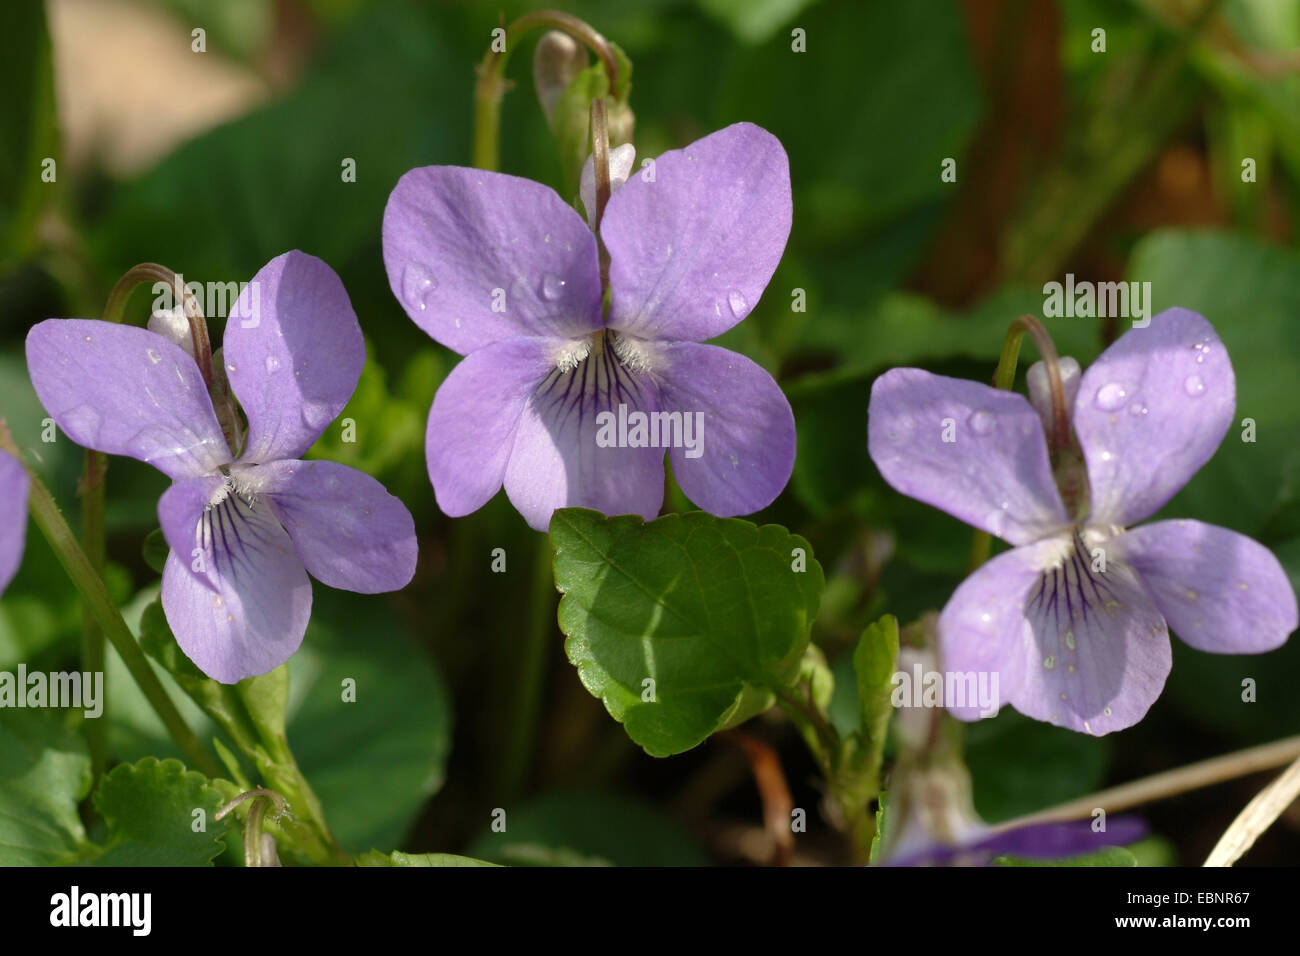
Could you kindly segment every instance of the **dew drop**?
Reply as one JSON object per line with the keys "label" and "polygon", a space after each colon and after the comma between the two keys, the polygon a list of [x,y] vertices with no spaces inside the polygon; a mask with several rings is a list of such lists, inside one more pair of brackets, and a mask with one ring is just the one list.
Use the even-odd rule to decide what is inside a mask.
{"label": "dew drop", "polygon": [[995,427],[995,416],[990,410],[982,409],[972,413],[968,422],[969,426],[974,433],[978,435],[987,435]]}
{"label": "dew drop", "polygon": [[1140,402],[1135,402],[1129,406],[1130,414],[1136,416],[1146,416],[1149,412],[1148,407]]}
{"label": "dew drop", "polygon": [[545,299],[549,301],[556,301],[563,293],[566,285],[565,281],[553,275],[548,274],[543,277],[542,284],[542,294]]}
{"label": "dew drop", "polygon": [[146,349],[146,353],[151,363],[156,364],[161,361],[161,357],[154,349]]}
{"label": "dew drop", "polygon": [[1105,707],[1103,712],[1105,716],[1112,716],[1113,712],[1110,706]]}
{"label": "dew drop", "polygon": [[737,290],[732,290],[728,295],[728,301],[729,307],[734,317],[738,319],[742,319],[749,313],[749,303],[743,294]]}
{"label": "dew drop", "polygon": [[1095,397],[1095,403],[1098,408],[1108,411],[1113,411],[1123,407],[1128,397],[1126,390],[1119,383],[1108,383],[1099,389]]}
{"label": "dew drop", "polygon": [[274,355],[267,355],[265,362],[265,367],[268,373],[273,373],[279,369],[281,365],[279,358]]}
{"label": "dew drop", "polygon": [[1189,396],[1198,397],[1204,392],[1205,386],[1202,378],[1198,375],[1193,374],[1187,377],[1184,382],[1184,390]]}
{"label": "dew drop", "polygon": [[408,306],[413,306],[422,311],[427,308],[427,300],[429,296],[437,287],[436,279],[428,269],[418,264],[410,264],[404,269],[402,284],[402,292]]}

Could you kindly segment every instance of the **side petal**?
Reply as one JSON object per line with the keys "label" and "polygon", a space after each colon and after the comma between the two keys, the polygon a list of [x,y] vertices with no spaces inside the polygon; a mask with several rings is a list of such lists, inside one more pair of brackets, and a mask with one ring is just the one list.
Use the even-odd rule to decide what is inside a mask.
{"label": "side petal", "polygon": [[608,342],[609,336],[600,337],[588,356],[568,371],[553,370],[530,395],[520,416],[503,483],[510,501],[534,530],[547,531],[553,511],[564,506],[593,508],[609,515],[635,513],[649,520],[657,516],[662,504],[664,485],[663,447],[629,447],[637,439],[631,428],[627,432],[628,444],[620,444],[619,414],[651,413],[659,409],[659,397],[653,383],[624,366]]}
{"label": "side petal", "polygon": [[792,225],[792,204],[788,157],[775,136],[750,123],[737,123],[705,137],[682,149],[666,152],[654,160],[652,180],[648,170],[632,176],[608,202],[600,232],[610,256],[609,276],[612,293],[609,326],[648,339],[700,341],[715,337],[745,318],[760,298],[781,259]]}
{"label": "side petal", "polygon": [[455,518],[477,511],[501,489],[520,417],[531,394],[555,367],[555,357],[565,344],[557,339],[515,338],[489,344],[466,357],[450,372],[437,391],[429,415],[426,436],[426,462],[438,505],[445,514]]}
{"label": "side petal", "polygon": [[231,309],[222,342],[226,372],[232,389],[248,418],[249,431],[242,461],[261,462],[300,457],[343,409],[356,387],[365,359],[364,340],[348,296],[335,271],[321,259],[293,250],[272,260],[257,273]]}
{"label": "side petal", "polygon": [[1021,650],[1024,657],[1023,678],[1009,700],[1018,711],[1036,719],[1097,736],[1134,725],[1142,719],[1161,692],[1171,667],[1171,644],[1166,623],[1135,569],[1109,555],[1104,570],[1095,570],[1095,555],[1075,534],[1058,559],[1046,569],[1027,594]]}
{"label": "side petal", "polygon": [[12,580],[21,562],[24,550],[27,525],[27,508],[29,489],[29,477],[22,463],[4,451],[0,451],[0,595],[4,592]]}
{"label": "side petal", "polygon": [[205,511],[215,502],[220,500],[227,489],[226,479],[221,476],[204,476],[175,482],[159,498],[157,512],[161,529],[171,551],[202,585],[216,591],[218,586],[213,575],[215,566],[212,560],[211,541],[201,539]]}
{"label": "side petal", "polygon": [[26,352],[30,379],[44,407],[73,442],[107,454],[128,456],[147,462],[174,479],[212,473],[232,459],[198,367],[190,356],[170,341],[146,329],[96,320],[50,319],[33,326],[26,339]]}
{"label": "side petal", "polygon": [[600,328],[602,295],[595,237],[580,217],[555,191],[528,179],[451,165],[413,169],[402,176],[387,202],[382,227],[383,255],[391,289],[411,319],[435,340],[462,355],[504,338],[519,336],[577,337]]}
{"label": "side petal", "polygon": [[1022,395],[966,380],[935,375],[919,369],[896,367],[873,382],[868,414],[868,442],[870,455],[886,481],[897,490],[1016,545],[1039,539],[1070,524],[1050,469],[1043,427],[1036,412]]}
{"label": "side petal", "polygon": [[[1021,650],[1026,625],[1024,610],[1026,595],[1047,565],[1060,550],[1059,540],[1049,540],[1011,549],[991,558],[962,582],[942,610],[937,625],[941,669],[956,690],[962,690],[961,701],[954,695],[945,698],[945,706],[954,717],[969,721],[991,716],[1017,692],[1023,676],[1025,658]],[[982,702],[978,699],[981,685],[988,690],[988,699]]]}
{"label": "side petal", "polygon": [[408,584],[414,574],[418,550],[413,520],[405,505],[372,476],[338,463],[321,460],[305,461],[291,460],[241,470],[236,477],[268,501],[289,535],[299,558],[311,575],[330,587],[370,594],[397,590]]}
{"label": "side petal", "polygon": [[163,574],[162,603],[166,618],[182,650],[206,675],[225,684],[268,672],[288,659],[299,648],[309,619],[312,599],[310,582],[287,534],[268,507],[252,505],[234,493],[220,503],[204,511],[193,541],[210,556],[207,571],[209,583],[202,582],[173,550],[169,554]]}
{"label": "side petal", "polygon": [[653,364],[654,374],[659,383],[663,411],[679,417],[666,419],[661,429],[673,435],[670,453],[675,477],[685,494],[700,508],[722,517],[754,513],[769,505],[784,488],[792,473],[796,444],[795,424],[790,404],[774,379],[762,368],[743,355],[720,347],[690,343],[652,344],[642,345]]}
{"label": "side petal", "polygon": [[1120,558],[1134,567],[1141,575],[1158,608],[1178,637],[1198,650],[1231,654],[1260,653],[1281,646],[1297,627],[1297,600],[1284,569],[1269,549],[1246,536],[1224,528],[1191,520],[1160,521],[1128,531],[1115,540],[1113,549]]}
{"label": "side petal", "polygon": [[1233,419],[1235,407],[1235,377],[1227,352],[1210,323],[1196,312],[1175,308],[1154,316],[1147,327],[1128,329],[1083,373],[1075,402],[1073,424],[1086,459],[1091,492],[1091,515],[1096,523],[1128,526],[1151,515],[1166,503],[1215,452]]}

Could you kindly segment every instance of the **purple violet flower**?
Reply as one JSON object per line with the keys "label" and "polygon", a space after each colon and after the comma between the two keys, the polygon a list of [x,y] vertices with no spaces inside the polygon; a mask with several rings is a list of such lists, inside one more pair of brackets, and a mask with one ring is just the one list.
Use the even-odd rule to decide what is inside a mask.
{"label": "purple violet flower", "polygon": [[355,389],[365,358],[363,337],[344,287],[324,261],[295,250],[263,266],[231,310],[223,341],[224,372],[247,417],[248,434],[237,455],[229,448],[195,358],[170,339],[146,329],[92,320],[49,319],[32,328],[26,342],[29,371],[40,400],[63,431],[79,445],[148,462],[174,480],[159,502],[158,519],[170,548],[162,583],[162,608],[181,648],[208,676],[226,684],[270,671],[288,659],[301,644],[313,601],[308,573],[329,586],[368,594],[403,588],[413,575],[417,550],[413,521],[404,505],[371,476],[335,462],[298,460],[338,415]]}
{"label": "purple violet flower", "polygon": [[0,596],[4,593],[17,571],[23,555],[27,525],[27,508],[29,488],[28,474],[22,463],[4,451],[0,451]]}
{"label": "purple violet flower", "polygon": [[1139,818],[1119,817],[1110,821],[1107,830],[1095,833],[1089,821],[1065,821],[1028,824],[1010,829],[1001,829],[982,822],[972,815],[940,834],[924,828],[935,823],[910,822],[895,846],[879,863],[885,866],[986,866],[1002,855],[1036,861],[1055,861],[1097,852],[1108,847],[1123,846],[1136,842],[1146,836],[1147,827]]}
{"label": "purple violet flower", "polygon": [[[1170,628],[1199,651],[1236,654],[1264,652],[1280,646],[1297,626],[1297,598],[1273,553],[1243,534],[1193,520],[1167,520],[1131,528],[1163,506],[1214,453],[1234,419],[1235,378],[1226,350],[1209,323],[1195,312],[1173,308],[1119,337],[1084,374],[1070,358],[1060,362],[1072,427],[1087,470],[1075,514],[1068,513],[1053,475],[1043,428],[1051,413],[1041,363],[1029,371],[1030,397],[911,368],[892,369],[874,382],[870,401],[868,438],[871,457],[890,486],[1013,544],[961,583],[939,616],[939,646],[945,672],[998,673],[1001,699],[1030,717],[1098,736],[1134,725],[1158,697],[1171,667]],[[949,705],[950,712],[964,720],[977,719],[978,707]]]}
{"label": "purple violet flower", "polygon": [[[790,232],[792,207],[787,156],[775,136],[742,122],[657,157],[652,167],[633,173],[629,146],[614,150],[614,186],[598,232],[608,257],[608,317],[602,318],[603,286],[599,240],[580,215],[549,188],[526,179],[468,168],[435,165],[405,173],[389,199],[383,223],[383,252],[391,287],[411,319],[442,345],[466,356],[441,385],[430,411],[426,444],[427,465],[438,505],[451,517],[480,509],[501,487],[531,527],[545,531],[555,508],[577,506],[654,518],[662,505],[666,446],[680,487],[699,507],[722,516],[752,513],[770,504],[790,478],[796,446],[791,406],[770,374],[740,354],[702,343],[747,317],[773,275]],[[594,177],[586,176],[584,205],[594,209]]]}

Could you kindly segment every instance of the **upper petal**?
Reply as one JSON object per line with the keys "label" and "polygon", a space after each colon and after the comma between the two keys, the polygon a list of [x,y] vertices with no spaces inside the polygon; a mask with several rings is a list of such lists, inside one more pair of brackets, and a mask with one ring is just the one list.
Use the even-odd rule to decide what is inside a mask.
{"label": "upper petal", "polygon": [[291,538],[299,559],[311,575],[330,587],[364,593],[376,593],[397,590],[408,584],[414,574],[418,550],[413,520],[405,505],[372,476],[336,462],[287,460],[240,470],[235,477],[268,501]]}
{"label": "upper petal", "polygon": [[644,344],[660,388],[662,411],[678,417],[665,419],[661,428],[677,439],[670,444],[674,475],[683,492],[702,509],[723,517],[753,513],[769,505],[785,487],[793,470],[796,442],[795,423],[789,402],[774,379],[762,368],[741,354],[715,346],[690,343]]}
{"label": "upper petal", "polygon": [[109,454],[130,456],[146,462],[175,479],[211,473],[232,459],[200,372],[194,360],[174,343],[146,329],[96,320],[50,319],[35,325],[27,336],[26,350],[29,374],[41,402],[62,430],[77,444]]}
{"label": "upper petal", "polygon": [[27,526],[27,507],[29,488],[29,477],[23,464],[4,451],[0,451],[0,595],[4,592],[13,578],[22,560]]}
{"label": "upper petal", "polygon": [[896,368],[878,377],[873,384],[869,406],[868,439],[870,455],[886,481],[897,490],[1017,545],[1029,542],[1070,524],[1051,473],[1042,423],[1029,402],[1019,394],[965,380],[935,375],[920,369]]}
{"label": "upper petal", "polygon": [[221,345],[230,386],[248,417],[249,432],[241,460],[259,462],[300,457],[342,410],[354,391],[365,361],[364,340],[348,296],[337,274],[321,259],[293,250],[274,259],[261,269],[241,294],[229,316]]}
{"label": "upper petal", "polygon": [[529,396],[556,366],[556,356],[568,343],[558,339],[512,338],[490,344],[466,356],[441,383],[431,407],[426,434],[426,462],[438,505],[449,516],[458,517],[478,510],[501,489],[519,421]]}
{"label": "upper petal", "polygon": [[553,511],[564,506],[593,508],[609,515],[635,513],[649,520],[656,517],[662,504],[664,484],[663,447],[629,447],[635,436],[627,429],[628,444],[619,444],[619,406],[625,415],[657,411],[658,395],[653,383],[625,367],[606,337],[601,335],[587,357],[567,371],[553,370],[529,396],[520,417],[504,477],[504,487],[511,502],[534,530],[547,531]]}
{"label": "upper petal", "polygon": [[1175,307],[1154,316],[1147,327],[1128,329],[1083,373],[1075,402],[1073,424],[1087,462],[1091,494],[1091,515],[1095,522],[1125,526],[1147,518],[1165,504],[1213,454],[1233,420],[1235,406],[1235,377],[1226,350],[1209,322],[1195,312]]}
{"label": "upper petal", "polygon": [[207,676],[226,684],[270,671],[288,659],[300,645],[311,611],[311,584],[286,532],[268,506],[233,492],[201,513],[190,542],[203,553],[208,581],[203,581],[187,567],[190,552],[170,551],[163,574],[162,603],[169,624],[182,650]]}
{"label": "upper petal", "polygon": [[1257,653],[1278,648],[1297,627],[1297,599],[1285,572],[1271,551],[1251,538],[1227,529],[1193,520],[1172,520],[1143,525],[1116,538],[1112,546],[1114,553],[1138,571],[1164,617],[1180,639],[1201,650],[1219,653]]}
{"label": "upper petal", "polygon": [[601,291],[596,239],[579,215],[550,188],[523,178],[463,167],[431,166],[410,170],[400,179],[387,202],[382,227],[383,254],[391,289],[411,319],[440,343],[462,354],[512,336],[578,336],[601,328]]}
{"label": "upper petal", "polygon": [[611,308],[609,326],[646,338],[699,341],[717,336],[744,318],[757,303],[779,263],[791,229],[792,207],[788,157],[775,136],[750,123],[738,123],[705,137],[680,150],[665,152],[647,169],[629,179],[607,204],[600,232],[610,256]]}

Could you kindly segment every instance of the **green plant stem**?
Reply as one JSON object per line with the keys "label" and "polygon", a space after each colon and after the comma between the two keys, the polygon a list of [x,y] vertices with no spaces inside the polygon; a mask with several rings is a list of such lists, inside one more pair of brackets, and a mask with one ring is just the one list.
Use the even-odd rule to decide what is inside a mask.
{"label": "green plant stem", "polygon": [[518,678],[511,686],[512,691],[510,699],[513,705],[504,729],[505,737],[498,777],[498,784],[503,800],[512,798],[521,791],[531,767],[540,716],[550,642],[556,631],[556,594],[553,572],[554,553],[549,536],[541,535],[534,560],[530,593],[530,614],[525,637],[519,660]]}
{"label": "green plant stem", "polygon": [[[104,516],[105,500],[104,486],[107,467],[107,457],[93,450],[86,450],[85,469],[80,489],[82,516],[82,544],[88,561],[95,574],[102,579],[106,556]],[[83,597],[83,628],[81,652],[81,664],[83,671],[93,674],[103,672],[105,667],[104,633],[88,602]],[[97,778],[103,772],[107,758],[106,723],[102,712],[99,718],[86,721],[84,728],[91,760],[92,778]]]}
{"label": "green plant stem", "polygon": [[[32,470],[27,468],[30,481],[29,506],[32,516],[93,615],[169,733],[192,767],[211,777],[221,776],[222,771],[218,763],[204,749],[173,704],[107,591],[106,587],[72,532],[49,491]],[[22,462],[22,456],[6,427],[0,426],[0,446]]]}
{"label": "green plant stem", "polygon": [[570,14],[553,10],[539,10],[522,15],[507,27],[502,52],[490,50],[478,67],[475,95],[473,151],[473,165],[481,169],[495,171],[499,169],[500,121],[501,102],[508,87],[505,77],[505,70],[510,55],[521,38],[532,30],[542,28],[562,31],[585,45],[599,58],[607,73],[611,93],[617,88],[618,70],[616,57],[605,38],[584,21]]}

